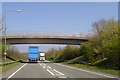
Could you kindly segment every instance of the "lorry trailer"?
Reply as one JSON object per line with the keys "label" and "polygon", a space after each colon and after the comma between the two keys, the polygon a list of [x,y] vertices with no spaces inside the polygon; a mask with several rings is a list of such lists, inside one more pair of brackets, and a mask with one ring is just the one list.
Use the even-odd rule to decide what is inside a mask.
{"label": "lorry trailer", "polygon": [[38,46],[29,46],[28,54],[29,58],[28,57],[29,62],[38,62],[38,54],[39,50]]}

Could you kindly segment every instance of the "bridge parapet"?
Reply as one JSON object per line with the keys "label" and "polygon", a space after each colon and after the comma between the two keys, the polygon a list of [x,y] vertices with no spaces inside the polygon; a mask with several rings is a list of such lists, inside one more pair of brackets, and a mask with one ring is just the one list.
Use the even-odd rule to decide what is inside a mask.
{"label": "bridge parapet", "polygon": [[5,36],[2,36],[2,40],[6,39],[4,38],[6,37],[7,43],[14,44],[64,44],[75,45],[79,45],[80,43],[88,41],[88,38],[86,37],[82,37],[68,36],[37,36],[39,35],[31,36],[26,35],[28,36],[9,36],[11,35],[7,36],[9,35]]}
{"label": "bridge parapet", "polygon": [[[6,36],[6,38],[56,38],[69,39],[88,39],[88,37],[81,37],[69,36]],[[5,38],[5,36],[2,36],[2,38]]]}
{"label": "bridge parapet", "polygon": [[[45,32],[37,32],[39,33],[33,32],[10,32],[6,34],[7,39],[8,38],[59,38],[72,39],[88,39],[89,37],[89,35],[87,34],[82,33],[76,34],[68,34],[60,33],[56,32],[58,33],[52,32],[49,33]],[[2,38],[6,37],[5,36],[3,34]]]}
{"label": "bridge parapet", "polygon": [[53,38],[58,37],[65,38],[63,37],[68,38],[84,38],[89,37],[89,34],[83,33],[77,33],[73,34],[71,33],[67,33],[53,32],[29,32],[25,31],[27,32],[7,32],[6,35],[9,36],[17,36],[24,37],[28,36],[32,37],[32,36],[36,37],[40,36],[41,37],[45,37],[43,38],[48,37],[50,38],[55,37]]}

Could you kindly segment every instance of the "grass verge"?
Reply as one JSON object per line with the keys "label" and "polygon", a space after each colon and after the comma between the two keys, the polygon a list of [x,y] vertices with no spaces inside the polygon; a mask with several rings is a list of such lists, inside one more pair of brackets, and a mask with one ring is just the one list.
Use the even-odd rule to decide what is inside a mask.
{"label": "grass verge", "polygon": [[92,66],[81,64],[69,64],[66,62],[62,62],[62,64],[63,64],[76,67],[84,69],[89,69],[90,70],[102,72],[115,75],[119,75],[117,74],[120,73],[120,70],[115,70],[101,67]]}
{"label": "grass verge", "polygon": [[[2,66],[2,72],[4,73],[5,72],[20,64],[20,62],[12,63],[12,64],[4,65],[4,66]],[[1,66],[0,67],[1,67]],[[1,69],[1,68],[0,68]]]}
{"label": "grass verge", "polygon": [[2,66],[0,66],[0,73],[2,73]]}

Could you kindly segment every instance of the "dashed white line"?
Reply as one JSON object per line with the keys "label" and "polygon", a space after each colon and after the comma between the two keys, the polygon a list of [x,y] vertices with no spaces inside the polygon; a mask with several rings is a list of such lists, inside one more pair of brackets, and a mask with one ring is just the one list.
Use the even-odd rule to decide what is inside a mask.
{"label": "dashed white line", "polygon": [[41,63],[40,65],[42,65]]}
{"label": "dashed white line", "polygon": [[52,67],[48,66],[46,67],[50,68]]}
{"label": "dashed white line", "polygon": [[24,67],[28,64],[27,63],[22,66],[12,74],[5,80],[8,80],[12,77],[19,71]]}
{"label": "dashed white line", "polygon": [[47,69],[46,69],[50,74],[54,75],[52,72]]}
{"label": "dashed white line", "polygon": [[62,75],[64,75],[64,74],[60,72],[55,69],[53,69],[53,70]]}
{"label": "dashed white line", "polygon": [[41,66],[44,68],[45,70],[45,66]]}
{"label": "dashed white line", "polygon": [[[46,69],[49,73],[53,75],[57,75],[58,74],[54,74],[52,71],[54,71],[63,76],[64,77],[59,77],[62,78],[68,78],[62,75],[64,75],[64,74],[60,72],[55,69],[50,68],[52,67],[45,65],[47,64],[43,64],[42,68],[43,66],[44,70],[46,68]],[[52,69],[52,70],[51,72],[49,69]],[[47,67],[45,67],[45,66],[46,66]]]}
{"label": "dashed white line", "polygon": [[46,64],[42,64],[45,65],[46,67]]}

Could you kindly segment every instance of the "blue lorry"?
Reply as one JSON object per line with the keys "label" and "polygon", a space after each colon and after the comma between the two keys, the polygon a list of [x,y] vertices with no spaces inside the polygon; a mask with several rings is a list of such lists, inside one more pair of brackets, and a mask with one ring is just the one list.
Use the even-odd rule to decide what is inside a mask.
{"label": "blue lorry", "polygon": [[38,46],[29,46],[28,54],[29,58],[28,57],[29,62],[38,62],[39,58],[38,60],[39,49]]}

